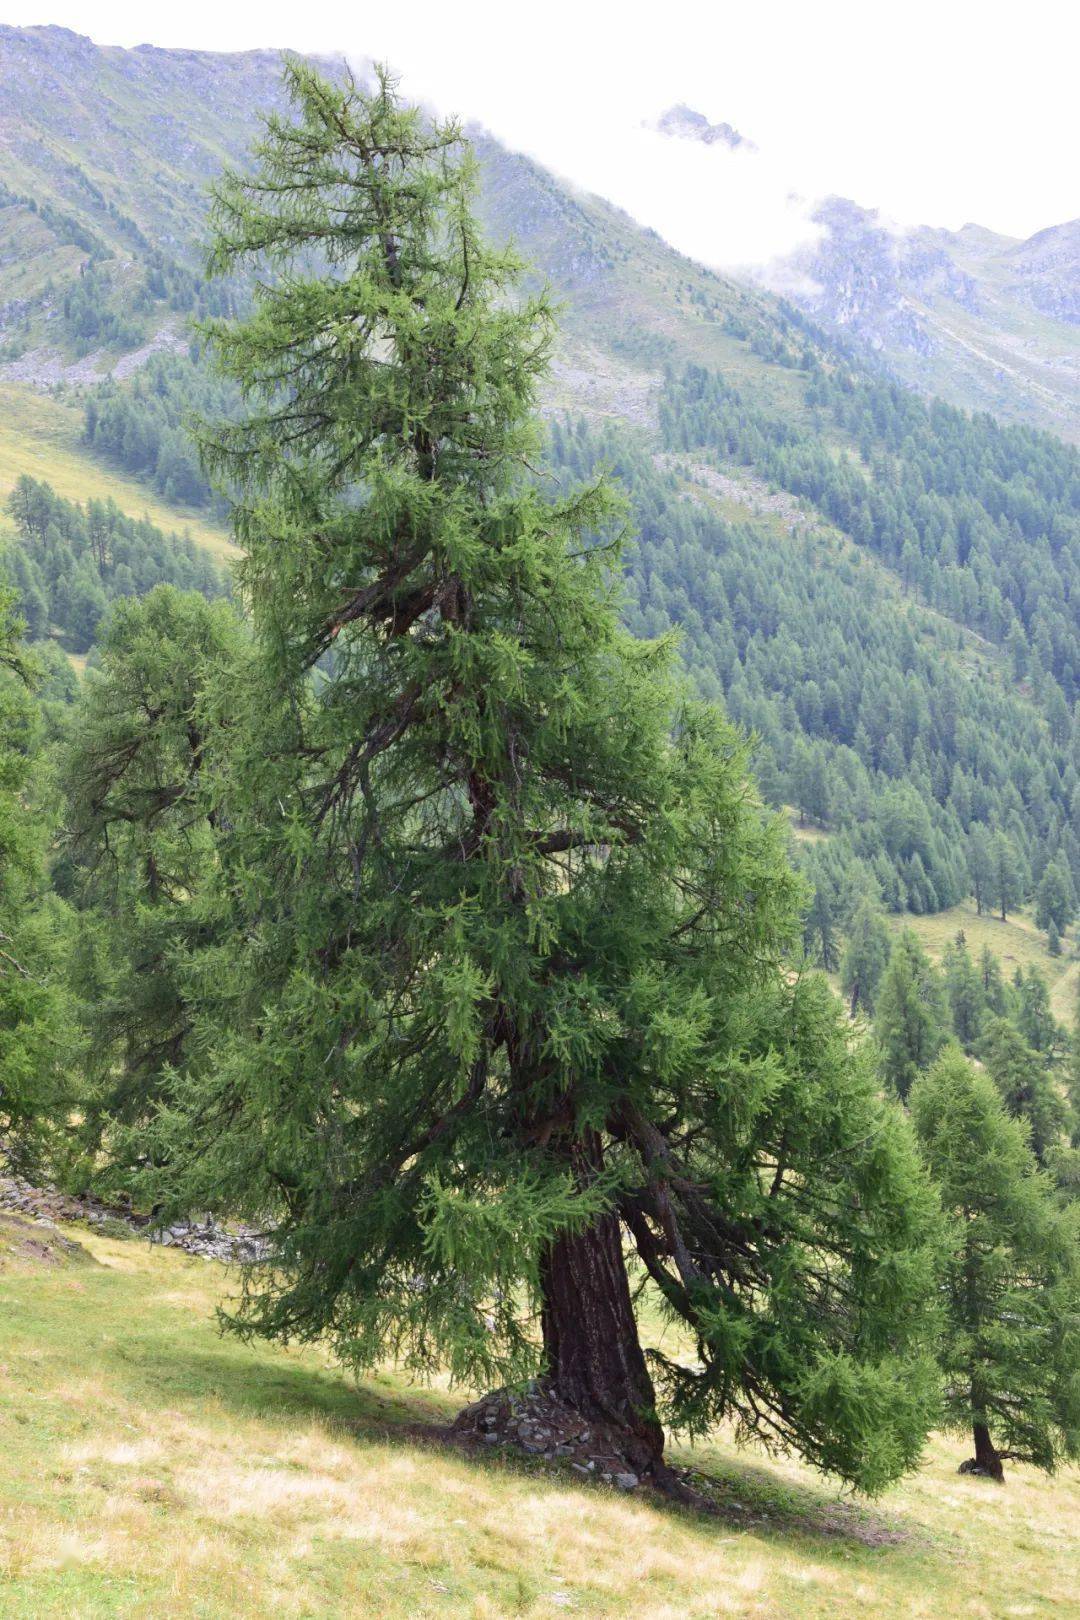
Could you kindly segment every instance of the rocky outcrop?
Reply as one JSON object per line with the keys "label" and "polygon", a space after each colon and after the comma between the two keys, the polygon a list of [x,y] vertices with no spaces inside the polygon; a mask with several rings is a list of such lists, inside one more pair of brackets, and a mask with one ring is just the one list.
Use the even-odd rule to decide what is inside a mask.
{"label": "rocky outcrop", "polygon": [[1007,418],[1045,427],[1074,440],[1080,437],[1080,362],[1072,329],[1080,320],[1080,220],[1045,230],[1023,243],[969,223],[956,232],[926,227],[902,229],[848,199],[832,197],[814,212],[821,239],[760,273],[765,283],[880,360],[899,380],[970,409],[989,409]]}
{"label": "rocky outcrop", "polygon": [[1041,231],[1012,250],[1006,257],[1013,291],[1036,308],[1056,319],[1073,325],[1080,324],[1080,219]]}
{"label": "rocky outcrop", "polygon": [[44,1227],[55,1228],[62,1223],[79,1222],[111,1234],[139,1237],[162,1246],[179,1248],[190,1254],[226,1262],[253,1263],[268,1257],[270,1246],[265,1234],[249,1226],[219,1224],[209,1215],[202,1220],[190,1219],[167,1225],[156,1224],[150,1216],[121,1203],[107,1203],[89,1194],[69,1195],[54,1187],[39,1187],[15,1175],[0,1175],[0,1209],[17,1212]]}
{"label": "rocky outcrop", "polygon": [[691,140],[707,145],[721,144],[732,150],[740,148],[750,151],[756,150],[754,143],[750,141],[728,122],[710,123],[703,114],[683,104],[678,104],[664,111],[654,126],[659,133],[676,138]]}

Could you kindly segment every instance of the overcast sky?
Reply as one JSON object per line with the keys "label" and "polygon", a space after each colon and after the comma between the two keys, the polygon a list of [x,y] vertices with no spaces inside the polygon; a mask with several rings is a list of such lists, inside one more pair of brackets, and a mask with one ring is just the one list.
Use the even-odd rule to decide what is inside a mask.
{"label": "overcast sky", "polygon": [[[1080,55],[1080,7],[1070,1],[914,0],[886,5],[870,0],[739,0],[652,0],[646,5],[606,0],[381,0],[377,5],[186,0],[183,5],[150,7],[142,0],[21,0],[11,20],[61,23],[106,44],[152,44],[225,50],[274,45],[387,59],[400,71],[408,93],[486,124],[500,137],[582,185],[608,196],[690,254],[720,266],[764,261],[804,237],[813,200],[830,193],[850,196],[901,224],[959,226],[970,220],[1019,237],[1080,214],[1077,66]],[[715,121],[728,120],[756,144],[756,153],[668,141],[643,127],[673,102],[686,102]]]}

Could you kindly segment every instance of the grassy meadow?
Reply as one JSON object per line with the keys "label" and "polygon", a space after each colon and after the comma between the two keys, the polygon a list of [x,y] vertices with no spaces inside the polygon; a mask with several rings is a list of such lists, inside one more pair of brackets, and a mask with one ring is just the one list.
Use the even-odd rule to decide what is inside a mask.
{"label": "grassy meadow", "polygon": [[220,562],[237,554],[223,528],[195,512],[165,502],[145,485],[89,453],[82,443],[82,408],[72,399],[52,396],[23,385],[4,383],[0,385],[0,501],[4,501],[19,477],[25,474],[49,484],[62,498],[83,503],[91,499],[113,499],[125,514],[134,518],[146,517],[162,530],[185,533]]}
{"label": "grassy meadow", "polygon": [[898,932],[909,927],[916,933],[931,959],[939,961],[960,930],[964,933],[969,951],[976,960],[986,945],[999,960],[1005,980],[1010,980],[1018,967],[1035,967],[1048,983],[1053,1016],[1072,1028],[1077,987],[1080,982],[1080,962],[1074,958],[1071,941],[1064,941],[1062,955],[1055,957],[1048,952],[1046,935],[1037,928],[1030,908],[1012,912],[1004,924],[998,915],[986,912],[979,916],[971,899],[932,915],[889,917],[889,924]]}
{"label": "grassy meadow", "polygon": [[800,1466],[717,1440],[685,1455],[716,1480],[725,1511],[715,1520],[536,1471],[497,1456],[474,1461],[424,1443],[417,1426],[444,1420],[464,1398],[440,1388],[418,1390],[388,1370],[355,1384],[314,1351],[242,1344],[217,1332],[213,1310],[230,1285],[221,1266],[70,1227],[79,1247],[67,1248],[51,1230],[0,1214],[0,1614],[7,1620],[264,1616],[488,1619],[560,1613],[653,1620],[700,1620],[725,1615],[828,1620],[981,1620],[1075,1614],[1080,1550],[1080,1479],[1074,1471],[1053,1480],[1013,1467],[1004,1489],[955,1473],[965,1442],[935,1439],[921,1472],[874,1504],[856,1502]]}

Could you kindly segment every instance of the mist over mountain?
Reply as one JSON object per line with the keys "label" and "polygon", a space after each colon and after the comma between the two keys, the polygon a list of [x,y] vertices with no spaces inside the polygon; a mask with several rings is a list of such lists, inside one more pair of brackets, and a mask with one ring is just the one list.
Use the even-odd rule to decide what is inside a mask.
{"label": "mist over mountain", "polygon": [[710,123],[703,114],[690,108],[684,104],[678,104],[666,110],[656,122],[655,128],[662,134],[693,141],[709,146],[720,143],[732,150],[743,148],[751,151],[756,150],[754,143],[750,141],[728,122]]}
{"label": "mist over mountain", "polygon": [[[790,254],[749,271],[756,281],[788,297],[828,328],[861,347],[904,383],[968,408],[990,410],[1008,420],[1033,422],[1074,440],[1080,436],[1080,372],[1076,328],[1080,315],[1080,220],[1051,226],[1022,242],[969,223],[957,231],[890,223],[875,209],[843,197],[829,196],[807,210],[814,233]],[[739,146],[742,139],[729,140],[701,114],[679,106],[666,113],[656,127],[669,136]]]}
{"label": "mist over mountain", "polygon": [[[484,222],[495,240],[511,240],[560,302],[559,336],[544,400],[558,475],[573,482],[608,461],[629,490],[641,538],[627,565],[627,622],[643,636],[681,627],[684,659],[697,684],[761,739],[758,766],[766,795],[819,823],[829,840],[802,853],[839,916],[852,892],[871,884],[897,912],[932,913],[962,901],[970,880],[965,844],[975,828],[1007,825],[1028,885],[1060,858],[1080,889],[1080,818],[1069,718],[1080,697],[1080,639],[1074,607],[1080,552],[1076,455],[1054,439],[925,406],[889,378],[1010,419],[1075,433],[1073,349],[1054,361],[1038,347],[1070,326],[1071,233],[1051,230],[1021,245],[979,230],[899,233],[856,204],[833,198],[816,210],[820,241],[773,271],[786,294],[697,265],[604,199],[586,194],[472,126]],[[279,54],[101,48],[62,29],[3,29],[0,42],[0,378],[22,393],[53,389],[48,411],[83,422],[79,453],[212,520],[219,511],[185,431],[190,413],[230,410],[193,345],[191,318],[245,308],[252,289],[242,278],[208,283],[201,272],[208,185],[224,163],[243,161],[267,111],[282,109]],[[683,107],[673,109],[662,140],[751,170],[756,153]],[[55,616],[56,582],[27,578]],[[92,640],[93,613],[82,613],[79,635]],[[332,77],[347,73],[341,58],[320,64]]]}
{"label": "mist over mountain", "polygon": [[878,356],[901,381],[969,408],[990,410],[1009,420],[1034,422],[1075,440],[1080,434],[1080,358],[1076,333],[1080,314],[1080,221],[1046,229],[1022,243],[970,224],[958,231],[889,228],[874,211],[835,197],[820,205],[814,216],[825,230],[819,243],[766,270],[763,280],[788,294],[825,325],[851,337]]}

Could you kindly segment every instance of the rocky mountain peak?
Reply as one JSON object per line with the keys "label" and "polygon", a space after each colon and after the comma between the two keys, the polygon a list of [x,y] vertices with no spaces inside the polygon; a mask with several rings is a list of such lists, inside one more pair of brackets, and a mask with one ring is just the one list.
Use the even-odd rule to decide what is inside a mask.
{"label": "rocky mountain peak", "polygon": [[666,110],[657,121],[655,127],[659,133],[675,138],[695,141],[705,145],[723,144],[732,150],[742,147],[747,150],[754,150],[754,143],[750,141],[728,122],[710,123],[706,116],[684,104],[677,104]]}

